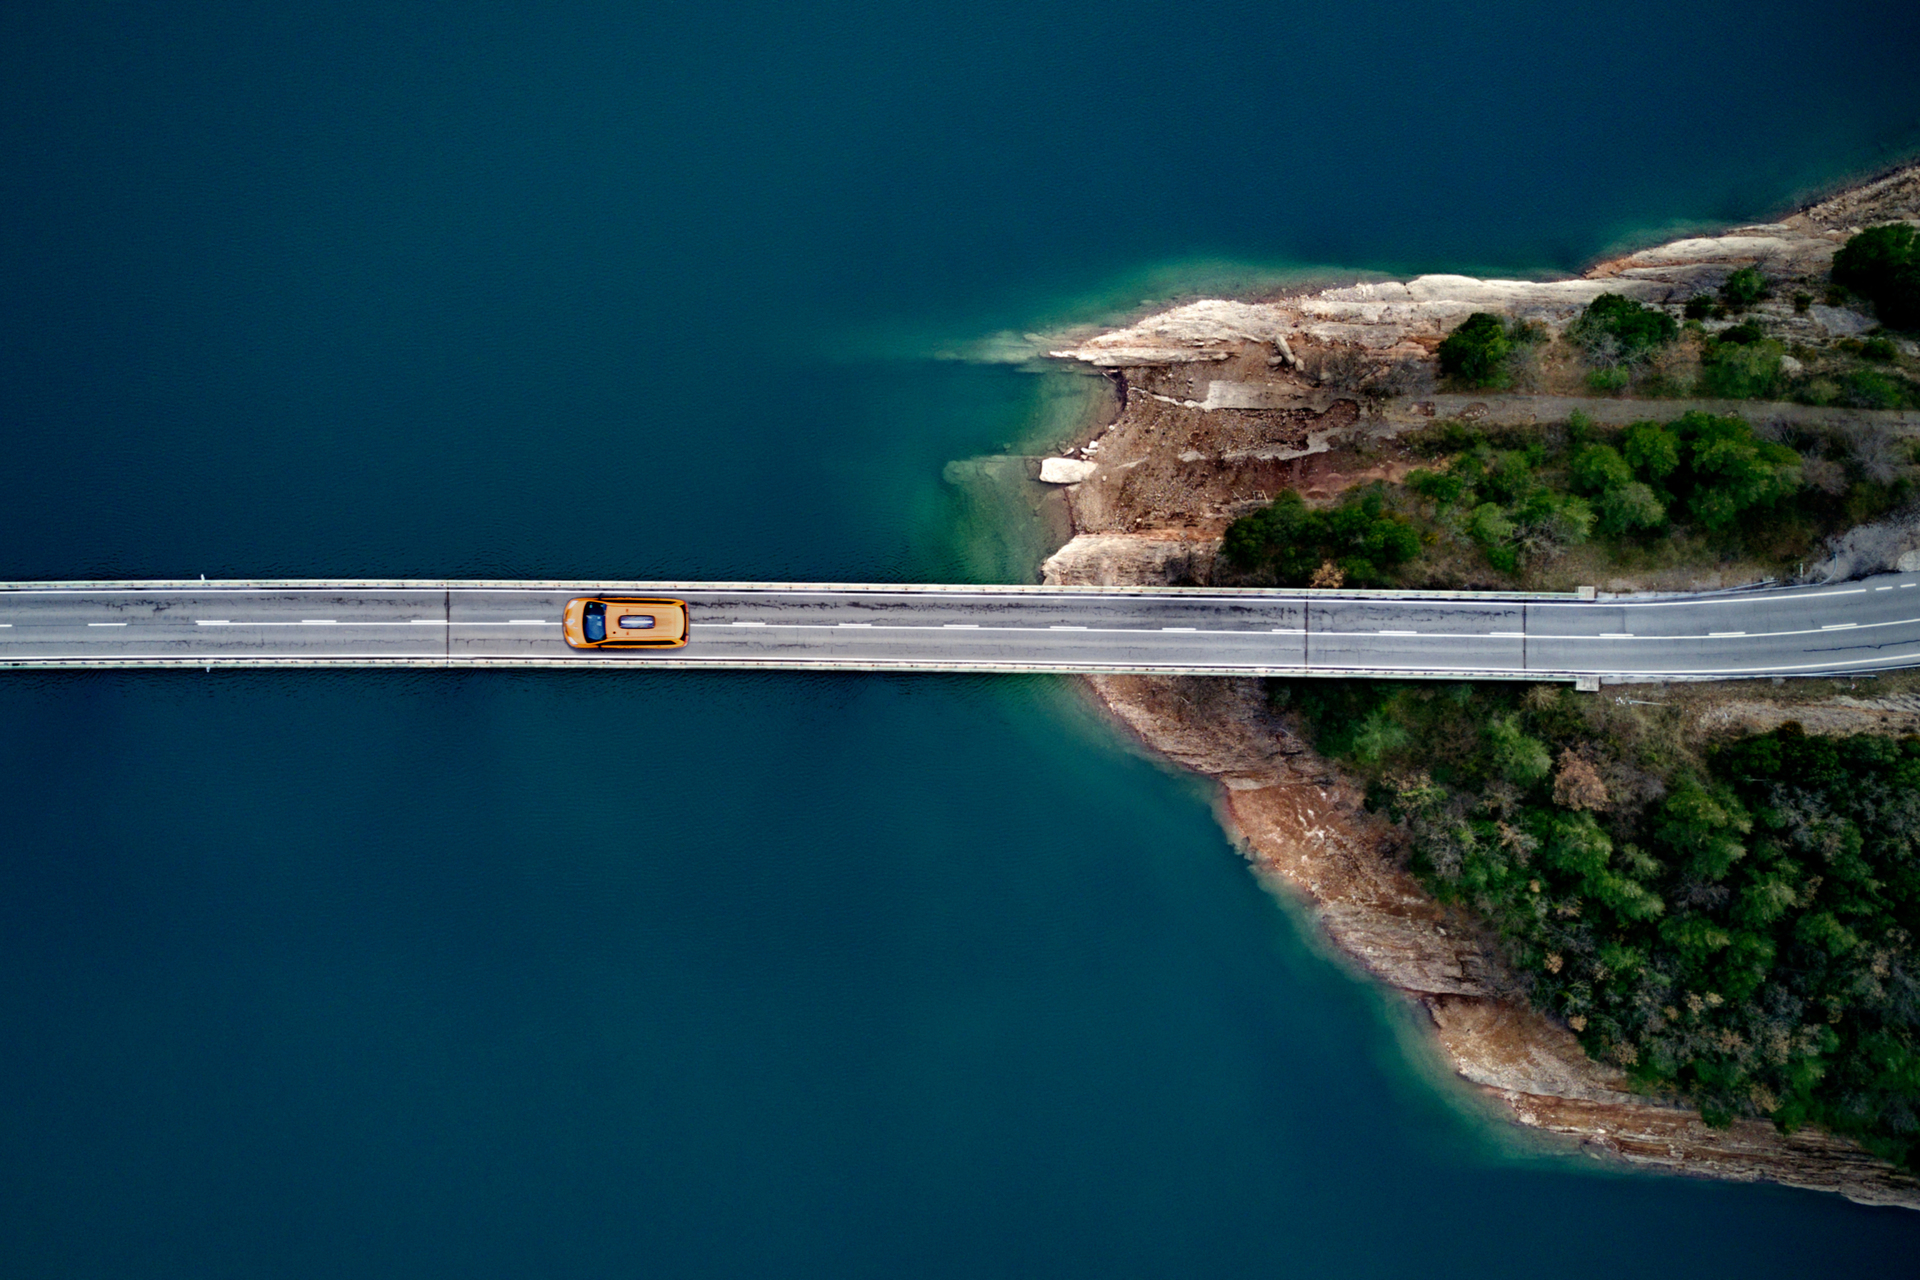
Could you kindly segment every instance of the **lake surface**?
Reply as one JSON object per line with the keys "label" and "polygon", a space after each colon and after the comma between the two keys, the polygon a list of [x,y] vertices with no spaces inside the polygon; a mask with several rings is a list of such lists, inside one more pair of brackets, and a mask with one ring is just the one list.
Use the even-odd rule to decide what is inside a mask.
{"label": "lake surface", "polygon": [[[1320,955],[1226,845],[1202,788],[1132,753],[1066,680],[847,676],[230,672],[0,676],[0,1267],[7,1276],[1191,1275],[1736,1276],[1905,1273],[1920,1246],[1920,1216],[1786,1190],[1630,1176],[1520,1148],[1431,1071],[1406,1013]],[[1098,5],[403,5],[15,6],[0,18],[0,410],[9,487],[0,508],[0,577],[561,576],[899,581],[1024,579],[1034,568],[1022,504],[948,464],[1028,446],[1084,408],[1083,382],[936,355],[1193,291],[1346,270],[1558,271],[1666,229],[1757,217],[1920,145],[1920,15],[1909,5],[1610,6],[1601,18],[1532,5],[1171,8],[1128,1]]]}

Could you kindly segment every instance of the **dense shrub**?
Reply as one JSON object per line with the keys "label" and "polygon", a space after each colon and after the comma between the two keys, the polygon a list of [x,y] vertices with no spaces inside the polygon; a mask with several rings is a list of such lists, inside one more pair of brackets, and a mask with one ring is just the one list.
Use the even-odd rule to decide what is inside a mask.
{"label": "dense shrub", "polygon": [[1701,392],[1709,397],[1728,399],[1767,399],[1779,396],[1786,386],[1782,363],[1786,348],[1779,341],[1761,337],[1756,326],[1740,325],[1707,342],[1702,355]]}
{"label": "dense shrub", "polygon": [[1474,544],[1492,567],[1509,574],[1517,571],[1531,559],[1550,558],[1589,539],[1596,516],[1586,500],[1556,489],[1540,470],[1546,454],[1538,442],[1525,449],[1501,451],[1483,442],[1451,459],[1444,471],[1417,469],[1407,476],[1408,487],[1433,503],[1435,518],[1443,529]]}
{"label": "dense shrub", "polygon": [[1899,329],[1920,329],[1920,248],[1914,227],[1907,224],[1894,224],[1868,229],[1853,236],[1834,256],[1831,276],[1836,283],[1872,300],[1883,324]]}
{"label": "dense shrub", "polygon": [[1855,370],[1846,376],[1838,398],[1849,407],[1873,409],[1898,409],[1908,407],[1915,399],[1912,385],[1898,378],[1877,370],[1863,368]]}
{"label": "dense shrub", "polygon": [[1721,301],[1731,310],[1740,311],[1767,297],[1770,292],[1766,279],[1758,269],[1750,266],[1735,270],[1720,287],[1719,294]]}
{"label": "dense shrub", "polygon": [[[1758,438],[1745,420],[1737,416],[1718,417],[1695,411],[1683,415],[1667,429],[1644,423],[1638,443],[1640,452],[1663,466],[1668,456],[1665,441],[1657,439],[1655,432],[1673,437],[1676,465],[1659,483],[1675,500],[1684,502],[1691,516],[1708,530],[1723,530],[1751,509],[1769,507],[1796,490],[1801,484],[1801,456],[1787,446]],[[1646,479],[1653,481],[1650,467]]]}
{"label": "dense shrub", "polygon": [[[1609,539],[1629,539],[1664,532],[1674,515],[1723,543],[1736,538],[1754,515],[1772,508],[1801,487],[1801,455],[1784,445],[1760,439],[1744,419],[1691,412],[1671,423],[1641,422],[1628,428],[1615,444],[1590,439],[1573,447],[1560,466],[1551,465],[1543,441],[1509,451],[1470,441],[1440,469],[1416,469],[1406,476],[1406,487],[1428,501],[1438,533],[1472,543],[1492,567],[1509,574],[1587,541],[1596,532]],[[1584,419],[1573,425],[1576,439],[1592,430]]]}
{"label": "dense shrub", "polygon": [[1504,378],[1506,362],[1512,348],[1505,323],[1500,317],[1489,313],[1474,313],[1443,340],[1438,350],[1438,359],[1442,373],[1468,387],[1481,388],[1500,385]]}
{"label": "dense shrub", "polygon": [[1529,978],[1534,1003],[1564,1018],[1594,1056],[1621,1066],[1649,1090],[1684,1092],[1713,1124],[1744,1115],[1770,1116],[1782,1129],[1813,1121],[1854,1136],[1911,1169],[1920,1164],[1920,869],[1920,739],[1809,738],[1795,726],[1728,745],[1699,759],[1639,722],[1615,721],[1604,703],[1548,687],[1426,686],[1372,682],[1273,681],[1273,699],[1300,712],[1318,748],[1356,768],[1369,783],[1369,804],[1394,816],[1409,834],[1414,872],[1442,899],[1472,908],[1496,930],[1509,961]]}
{"label": "dense shrub", "polygon": [[1636,477],[1636,468],[1616,449],[1606,444],[1588,444],[1574,454],[1569,473],[1576,489],[1593,496],[1600,531],[1615,536],[1664,527],[1667,521],[1667,505],[1648,482]]}
{"label": "dense shrub", "polygon": [[1581,315],[1567,328],[1567,337],[1582,349],[1589,360],[1605,368],[1642,363],[1674,340],[1678,333],[1677,322],[1664,312],[1617,294],[1602,294],[1586,307]]}
{"label": "dense shrub", "polygon": [[1310,509],[1296,491],[1284,490],[1268,507],[1235,520],[1226,530],[1222,550],[1229,563],[1243,571],[1270,578],[1276,585],[1373,587],[1389,584],[1391,570],[1417,556],[1421,540],[1411,521],[1389,509],[1385,487],[1378,483],[1348,492],[1334,508]]}

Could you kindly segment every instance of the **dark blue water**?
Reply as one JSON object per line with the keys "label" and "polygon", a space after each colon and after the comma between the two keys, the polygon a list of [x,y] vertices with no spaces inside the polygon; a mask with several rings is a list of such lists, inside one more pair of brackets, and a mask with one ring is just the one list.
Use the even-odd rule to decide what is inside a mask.
{"label": "dark blue water", "polygon": [[[1520,1156],[1419,1066],[1396,1010],[1312,951],[1224,843],[1201,791],[1126,752],[1061,680],[390,673],[97,675],[0,678],[0,1271],[9,1276],[502,1275],[1795,1275],[1910,1271],[1920,1218],[1804,1193],[1603,1174],[1577,1159]],[[6,442],[0,577],[505,575],[904,580],[1024,575],[1014,516],[942,481],[947,462],[1016,445],[1072,410],[1074,391],[1009,367],[916,359],[993,332],[1089,318],[1202,284],[1321,268],[1554,270],[1661,228],[1751,217],[1920,146],[1920,19],[1909,4],[1547,7],[1033,4],[964,6],[544,5],[13,6],[0,17],[0,414]]]}

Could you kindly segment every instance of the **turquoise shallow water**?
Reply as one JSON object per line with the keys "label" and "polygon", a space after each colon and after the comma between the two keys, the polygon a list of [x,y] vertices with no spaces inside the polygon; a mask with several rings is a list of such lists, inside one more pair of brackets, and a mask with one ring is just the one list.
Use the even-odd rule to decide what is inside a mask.
{"label": "turquoise shallow water", "polygon": [[[1060,680],[389,673],[100,675],[0,678],[0,1258],[8,1275],[1389,1275],[1762,1275],[1910,1269],[1920,1218],[1790,1191],[1629,1177],[1515,1152],[1409,1058],[1400,1014],[1311,949],[1226,845],[1201,790],[1131,754]],[[1006,366],[919,358],[1001,331],[1093,318],[1205,282],[1312,268],[1552,270],[1656,227],[1751,216],[1920,143],[1910,8],[1560,11],[1365,5],[1309,14],[1232,3],[1195,18],[1144,5],[552,7],[340,5],[157,11],[42,5],[1,14],[0,417],[7,441],[0,576],[495,575],[937,580],[1025,573],[1018,511],[945,481],[951,461],[1004,451],[1072,411],[1073,388]]]}

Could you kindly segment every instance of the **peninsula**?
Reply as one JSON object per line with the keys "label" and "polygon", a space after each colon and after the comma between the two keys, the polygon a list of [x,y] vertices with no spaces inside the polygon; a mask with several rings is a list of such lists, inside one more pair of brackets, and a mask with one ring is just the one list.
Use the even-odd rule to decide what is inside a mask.
{"label": "peninsula", "polygon": [[[1920,1208],[1920,961],[1914,950],[1917,869],[1905,817],[1920,764],[1920,682],[1905,674],[1866,679],[1560,687],[1091,675],[1099,700],[1149,746],[1218,782],[1222,820],[1261,876],[1308,911],[1340,953],[1419,1004],[1450,1067],[1513,1120],[1642,1167],[1835,1191],[1858,1201]],[[1041,480],[1064,486],[1074,534],[1043,566],[1049,584],[1594,589],[1601,597],[1838,580],[1920,567],[1920,355],[1906,293],[1919,286],[1920,167],[1907,167],[1807,206],[1780,221],[1641,249],[1565,281],[1500,281],[1437,274],[1255,300],[1199,299],[1049,351],[1114,382],[1114,411],[1040,467]]]}

